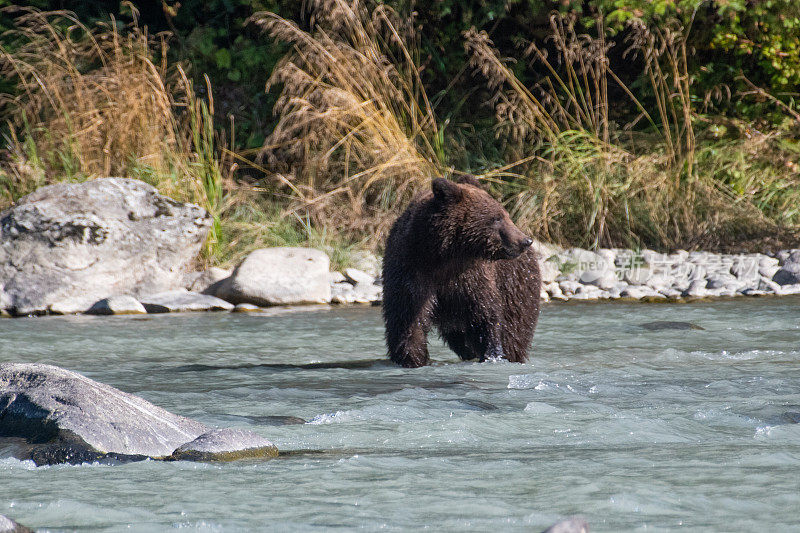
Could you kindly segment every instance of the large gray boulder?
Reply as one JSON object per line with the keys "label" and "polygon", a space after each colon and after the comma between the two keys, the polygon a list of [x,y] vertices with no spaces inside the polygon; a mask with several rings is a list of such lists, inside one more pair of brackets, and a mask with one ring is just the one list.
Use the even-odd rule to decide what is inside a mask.
{"label": "large gray boulder", "polygon": [[202,423],[171,413],[140,398],[68,370],[50,365],[22,363],[0,363],[0,437],[13,437],[25,439],[30,446],[22,458],[30,458],[39,464],[93,461],[108,455],[162,457],[169,456],[179,446],[196,438],[210,429]]}
{"label": "large gray boulder", "polygon": [[206,210],[196,205],[180,203],[157,193],[155,188],[138,180],[119,178],[102,178],[83,183],[64,183],[44,187],[23,198],[13,207],[0,214],[0,304],[18,315],[46,312],[51,305],[79,299],[76,309],[110,296],[121,294],[139,295],[160,292],[180,287],[185,273],[206,239],[211,220]]}
{"label": "large gray boulder", "polygon": [[331,289],[329,279],[329,257],[323,252],[317,249],[286,247],[261,249],[251,252],[234,271],[231,277],[221,282],[214,295],[234,304],[247,303],[263,306],[330,303],[331,299]]}

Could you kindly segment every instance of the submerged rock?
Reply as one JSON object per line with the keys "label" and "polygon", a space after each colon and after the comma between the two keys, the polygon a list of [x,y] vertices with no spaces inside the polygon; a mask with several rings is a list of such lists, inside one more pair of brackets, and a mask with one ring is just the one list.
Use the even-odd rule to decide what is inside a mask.
{"label": "submerged rock", "polygon": [[0,365],[0,437],[16,437],[25,439],[32,446],[21,459],[33,459],[38,465],[65,462],[77,463],[96,460],[108,453],[120,458],[140,456],[160,457],[169,455],[180,445],[210,430],[204,424],[169,412],[142,399],[63,368],[44,364],[6,363]]}
{"label": "submerged rock", "polygon": [[654,321],[651,322],[640,324],[640,327],[650,331],[675,330],[705,330],[701,326],[687,322],[675,321]]}
{"label": "submerged rock", "polygon": [[256,415],[254,416],[247,416],[248,419],[258,424],[275,426],[290,425],[299,425],[304,424],[308,421],[299,417],[287,415]]}
{"label": "submerged rock", "polygon": [[578,517],[572,517],[559,522],[553,525],[541,533],[589,533],[589,528],[588,523],[585,519]]}
{"label": "submerged rock", "polygon": [[210,461],[230,461],[242,459],[256,459],[273,458],[278,456],[278,449],[273,443],[253,432],[240,429],[220,429],[204,433],[192,441],[182,445],[173,452],[170,459],[175,460]]}
{"label": "submerged rock", "polygon": [[0,514],[0,533],[33,533],[33,530],[21,525],[13,520],[10,519]]}
{"label": "submerged rock", "polygon": [[262,249],[252,252],[234,271],[231,277],[223,281],[215,292],[216,296],[234,304],[247,303],[263,306],[329,303],[331,299],[331,290],[329,280],[329,257],[323,252],[315,249],[286,247]]}
{"label": "submerged rock", "polygon": [[199,252],[212,222],[206,210],[196,205],[180,203],[157,193],[155,188],[139,180],[119,178],[103,178],[81,183],[64,183],[43,187],[19,200],[16,205],[0,214],[0,304],[14,315],[43,314],[53,305],[59,304],[64,312],[63,302],[76,298],[95,301],[113,294],[131,294],[135,296],[173,289],[181,286],[184,273]]}
{"label": "submerged rock", "polygon": [[798,424],[800,423],[800,412],[784,412],[781,417],[781,418],[785,423]]}
{"label": "submerged rock", "polygon": [[147,312],[144,306],[137,300],[131,296],[127,295],[115,296],[101,300],[92,305],[86,312],[87,314],[98,315],[113,315],[136,314],[146,314]]}
{"label": "submerged rock", "polygon": [[228,311],[233,310],[234,305],[221,299],[216,297],[183,290],[176,290],[143,297],[140,299],[142,304],[148,313],[156,313],[204,311]]}

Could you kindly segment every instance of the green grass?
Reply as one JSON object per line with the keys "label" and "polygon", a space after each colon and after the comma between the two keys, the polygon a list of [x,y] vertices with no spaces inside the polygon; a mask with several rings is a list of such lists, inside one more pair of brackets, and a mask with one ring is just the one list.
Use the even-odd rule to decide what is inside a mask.
{"label": "green grass", "polygon": [[359,242],[344,238],[336,232],[332,232],[314,226],[308,218],[292,215],[288,216],[274,204],[240,203],[226,213],[220,221],[220,229],[216,255],[212,258],[215,264],[231,267],[236,265],[250,252],[259,248],[292,246],[317,248],[327,252],[331,261],[331,270],[341,270],[350,265],[351,254],[362,247]]}

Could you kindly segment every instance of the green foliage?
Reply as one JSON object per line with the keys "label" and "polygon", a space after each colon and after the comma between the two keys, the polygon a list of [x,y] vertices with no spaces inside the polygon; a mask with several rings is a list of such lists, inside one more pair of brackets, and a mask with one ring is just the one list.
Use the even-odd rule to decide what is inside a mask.
{"label": "green foliage", "polygon": [[[429,160],[445,170],[484,172],[526,229],[547,228],[538,235],[571,244],[714,245],[698,236],[717,230],[718,213],[734,205],[744,220],[800,224],[800,194],[797,99],[800,82],[800,0],[394,0],[361,0],[362,5],[386,4],[403,17],[414,17],[412,53],[422,89],[430,96],[431,118],[412,131],[431,128]],[[206,259],[229,264],[259,246],[308,245],[327,249],[336,268],[346,264],[351,248],[370,231],[347,233],[345,217],[319,221],[302,209],[289,209],[291,189],[307,191],[304,180],[255,159],[277,124],[273,110],[282,85],[267,93],[264,85],[293,46],[274,40],[247,21],[257,12],[273,12],[313,35],[312,0],[168,0],[140,5],[139,12],[119,0],[72,1],[34,0],[24,3],[43,10],[70,9],[88,26],[113,16],[120,30],[135,19],[153,35],[168,34],[165,63],[182,66],[197,93],[194,106],[178,104],[176,127],[186,134],[186,148],[160,167],[127,153],[129,174],[164,188],[173,182],[176,192],[188,178],[193,186],[191,199],[205,205],[215,218]],[[8,139],[0,153],[0,204],[6,204],[46,182],[42,169],[49,168],[63,181],[89,178],[81,163],[88,150],[67,137],[27,128],[12,140],[0,105],[0,127]],[[503,128],[520,126],[519,101],[506,102],[509,113],[503,120],[494,113],[502,96],[467,64],[464,31],[486,32],[509,74],[548,110],[556,110],[553,136],[514,142]],[[578,62],[562,60],[578,48],[563,49],[554,39],[549,17],[556,12],[574,15],[576,34],[584,54]],[[637,48],[635,24],[641,22],[663,41],[665,33],[687,37],[686,46],[662,47],[670,53],[647,59],[646,46]],[[19,44],[5,30],[13,28],[13,10],[0,10],[0,47],[12,54]],[[596,52],[590,42],[611,50],[598,55],[609,70],[593,80],[579,64]],[[387,186],[375,202],[388,213],[403,198],[396,185]],[[662,230],[696,223],[693,234],[664,234]],[[9,79],[0,79],[0,94],[15,91]],[[412,125],[415,113],[398,113],[398,121]],[[533,45],[541,51],[540,60],[523,52]],[[335,156],[346,150],[334,135]],[[0,0],[0,9],[22,4]],[[48,140],[42,152],[33,137]],[[225,160],[233,152],[241,168]],[[370,243],[381,240],[373,230]],[[244,199],[232,196],[256,192]]]}
{"label": "green foliage", "polygon": [[605,14],[606,21],[610,28],[618,31],[631,21],[635,19],[639,19],[649,22],[674,18],[678,19],[685,23],[689,21],[695,11],[705,0],[597,0],[590,3],[592,8]]}
{"label": "green foliage", "polygon": [[[795,90],[800,81],[800,3],[796,0],[593,0],[589,12],[601,12],[612,32],[620,32],[633,20],[642,20],[648,25],[657,27],[670,21],[678,22],[684,27],[692,26],[690,44],[698,53],[693,59],[692,76],[702,91],[710,91],[724,84],[728,90],[742,87],[734,80],[740,73],[772,92]],[[591,24],[591,17],[586,21]]]}
{"label": "green foliage", "polygon": [[800,82],[800,3],[795,0],[778,0],[750,1],[740,0],[725,2],[717,0],[715,6],[722,21],[715,29],[711,44],[713,48],[733,53],[740,57],[753,58],[775,90],[795,89]]}
{"label": "green foliage", "polygon": [[239,203],[228,211],[221,221],[216,252],[215,263],[223,265],[234,266],[253,250],[266,247],[292,246],[311,247],[323,250],[330,256],[332,270],[340,270],[350,265],[351,254],[359,246],[358,242],[343,237],[335,231],[314,225],[308,217],[294,213],[288,216],[273,203],[252,201]]}
{"label": "green foliage", "polygon": [[[627,48],[625,28],[635,19],[657,26],[673,21],[687,27],[693,19],[689,45],[696,53],[689,59],[698,105],[715,104],[724,111],[762,117],[767,109],[752,98],[737,98],[737,91],[744,92],[746,87],[736,79],[740,74],[792,105],[786,92],[793,91],[800,82],[800,2],[793,0],[444,0],[421,2],[414,0],[372,0],[390,5],[401,14],[414,14],[419,30],[421,76],[436,105],[437,116],[453,122],[491,117],[484,103],[486,96],[465,67],[462,33],[472,27],[488,31],[502,55],[521,59],[521,47],[533,42],[547,49],[547,18],[552,11],[573,12],[585,17],[586,28],[593,32],[595,14],[603,13],[617,55]],[[216,121],[219,128],[233,129],[235,148],[243,149],[259,148],[275,124],[271,111],[276,93],[265,93],[263,85],[279,59],[289,48],[263,35],[246,22],[255,12],[270,11],[307,29],[311,21],[305,9],[308,3],[288,0],[164,0],[160,9],[143,6],[138,18],[154,33],[165,31],[173,33],[169,59],[183,61],[189,74],[199,86],[205,73],[217,90]],[[24,3],[45,10],[66,8],[75,10],[79,19],[88,23],[114,15],[121,24],[131,21],[133,14],[127,4],[112,0],[65,3],[53,0],[36,0]],[[543,71],[519,59],[509,66],[526,86],[541,79]],[[642,70],[626,62],[617,71],[626,85],[635,86]],[[12,14],[0,11],[0,32],[11,27]],[[0,7],[13,5],[13,0],[0,0]],[[0,80],[0,91],[7,91],[7,80]],[[633,116],[638,112],[631,107],[623,112]],[[7,46],[6,37],[0,37],[0,45]]]}
{"label": "green foliage", "polygon": [[257,31],[246,24],[246,20],[257,11],[273,11],[295,19],[300,15],[299,2],[284,0],[185,0],[181,2],[170,2],[174,7],[165,9],[158,28],[173,31],[178,44],[173,50],[174,56],[192,66],[190,74],[196,82],[202,81],[202,75],[208,75],[217,91],[218,123],[234,129],[236,146],[246,149],[260,147],[268,130],[273,126],[270,111],[275,99],[264,92],[264,83],[278,60],[288,50],[285,46],[260,36]]}
{"label": "green foliage", "polygon": [[735,202],[749,201],[762,212],[771,218],[787,225],[797,225],[800,221],[800,151],[795,141],[777,136],[767,136],[756,139],[735,140],[704,144],[698,151],[698,162],[706,176],[710,178]]}

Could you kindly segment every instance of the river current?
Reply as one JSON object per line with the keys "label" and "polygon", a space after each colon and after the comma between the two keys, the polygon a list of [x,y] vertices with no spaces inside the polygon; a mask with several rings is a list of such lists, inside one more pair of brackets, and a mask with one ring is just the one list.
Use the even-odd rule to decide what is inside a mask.
{"label": "river current", "polygon": [[560,519],[577,513],[587,519],[592,531],[800,531],[800,298],[786,297],[679,304],[548,304],[543,309],[529,364],[462,363],[432,335],[433,366],[412,370],[397,368],[384,360],[383,327],[378,308],[309,309],[252,314],[217,313],[129,317],[58,317],[0,320],[0,360],[57,364],[140,396],[171,411],[213,426],[248,428],[272,440],[285,455],[271,461],[216,464],[147,461],[127,464],[37,467],[11,458],[0,458],[0,513],[39,530],[163,531],[178,528],[202,531],[320,531],[325,530],[540,531]]}

